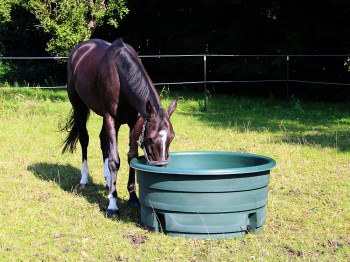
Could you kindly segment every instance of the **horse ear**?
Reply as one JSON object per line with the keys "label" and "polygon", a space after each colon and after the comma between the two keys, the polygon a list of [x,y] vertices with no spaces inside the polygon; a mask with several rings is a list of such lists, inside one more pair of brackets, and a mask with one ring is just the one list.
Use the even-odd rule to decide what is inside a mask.
{"label": "horse ear", "polygon": [[171,103],[167,110],[168,112],[169,118],[175,110],[177,106],[177,99],[174,99]]}

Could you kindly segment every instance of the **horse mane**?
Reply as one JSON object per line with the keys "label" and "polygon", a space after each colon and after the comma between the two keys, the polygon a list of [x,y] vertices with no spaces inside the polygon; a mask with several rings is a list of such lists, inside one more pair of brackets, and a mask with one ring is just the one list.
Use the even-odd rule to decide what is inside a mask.
{"label": "horse mane", "polygon": [[112,43],[111,48],[111,52],[114,53],[115,58],[121,83],[126,84],[133,94],[134,94],[145,103],[149,100],[151,101],[152,105],[158,107],[159,105],[156,93],[152,84],[141,62],[137,56],[135,57],[136,52],[132,48],[132,47],[124,43],[122,39],[117,39]]}
{"label": "horse mane", "polygon": [[123,40],[123,38],[120,38],[116,39],[116,40],[112,42],[111,47],[114,48],[121,48],[126,46]]}

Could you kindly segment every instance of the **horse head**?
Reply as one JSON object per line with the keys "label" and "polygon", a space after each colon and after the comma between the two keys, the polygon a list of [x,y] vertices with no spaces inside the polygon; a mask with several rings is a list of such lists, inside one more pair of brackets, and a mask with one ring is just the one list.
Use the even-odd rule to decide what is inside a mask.
{"label": "horse head", "polygon": [[170,117],[176,108],[177,104],[177,100],[173,100],[168,109],[166,111],[161,105],[157,108],[153,107],[149,101],[146,104],[146,108],[147,116],[144,122],[142,133],[140,137],[141,142],[140,145],[144,152],[145,157],[148,165],[159,166],[165,166],[170,162],[169,151],[170,142],[171,143],[175,136],[172,125],[170,121]]}

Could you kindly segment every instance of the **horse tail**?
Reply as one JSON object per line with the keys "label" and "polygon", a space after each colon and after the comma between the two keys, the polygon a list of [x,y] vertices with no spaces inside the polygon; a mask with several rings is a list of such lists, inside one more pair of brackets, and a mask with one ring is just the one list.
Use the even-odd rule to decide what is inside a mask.
{"label": "horse tail", "polygon": [[62,153],[63,154],[69,151],[72,153],[76,150],[76,145],[80,135],[82,131],[86,130],[86,123],[89,117],[90,112],[86,107],[85,110],[78,110],[73,108],[71,111],[70,115],[66,123],[62,128],[61,126],[61,131],[67,131],[68,133],[67,137],[65,139],[62,144],[63,148]]}

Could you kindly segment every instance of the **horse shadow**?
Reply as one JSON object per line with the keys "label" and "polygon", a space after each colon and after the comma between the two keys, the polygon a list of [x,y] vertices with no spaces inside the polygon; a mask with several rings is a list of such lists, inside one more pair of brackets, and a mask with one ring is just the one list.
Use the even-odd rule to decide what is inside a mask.
{"label": "horse shadow", "polygon": [[[74,195],[83,196],[89,203],[98,205],[101,213],[105,215],[108,204],[107,196],[108,192],[104,185],[94,183],[93,178],[89,176],[89,184],[84,187],[80,187],[78,182],[80,178],[80,170],[70,165],[55,164],[51,163],[44,162],[40,163],[36,163],[27,167],[28,171],[32,172],[37,178],[44,181],[56,183],[63,190]],[[125,222],[129,222],[141,225],[140,216],[140,208],[131,208],[127,206],[127,199],[118,198],[118,206],[121,214],[116,218]]]}
{"label": "horse shadow", "polygon": [[[273,116],[266,114],[266,116],[256,115],[253,113],[234,117],[221,112],[197,113],[177,113],[185,116],[189,115],[196,118],[203,123],[211,127],[218,129],[226,129],[237,130],[238,132],[245,133],[249,131],[263,132],[267,131],[274,135],[271,143],[285,143],[294,145],[296,144],[312,146],[318,146],[324,148],[334,148],[340,152],[350,152],[350,141],[348,128],[346,122],[345,124],[340,121],[342,119],[347,119],[346,113],[338,113],[339,115],[333,119],[329,120],[325,123],[322,122],[322,116],[315,120],[316,117],[311,117],[306,114],[294,114],[293,111],[281,116],[277,114]],[[331,128],[337,126],[339,128]],[[237,122],[239,123],[237,127]]]}

